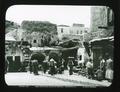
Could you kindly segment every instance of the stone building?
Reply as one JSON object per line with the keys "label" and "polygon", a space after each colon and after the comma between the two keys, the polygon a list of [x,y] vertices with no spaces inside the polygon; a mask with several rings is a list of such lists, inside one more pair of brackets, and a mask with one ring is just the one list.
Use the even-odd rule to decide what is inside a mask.
{"label": "stone building", "polygon": [[97,38],[101,37],[105,37],[109,36],[113,33],[114,25],[113,27],[114,23],[114,15],[112,9],[106,6],[94,6],[96,7],[91,7],[91,26],[90,30],[93,34],[92,33],[93,38],[97,37]]}
{"label": "stone building", "polygon": [[64,34],[65,35],[70,34],[69,30],[70,28],[70,26],[66,25],[58,25],[57,28],[58,36],[59,40],[62,40]]}
{"label": "stone building", "polygon": [[[25,31],[23,35],[23,37],[24,41],[28,41],[32,46],[33,47],[37,47],[50,46],[54,43],[56,43],[58,39],[57,38],[57,31],[56,24],[53,24],[49,22],[43,21],[23,21],[22,25],[22,29]],[[29,25],[31,25],[31,30],[29,26]]]}
{"label": "stone building", "polygon": [[89,41],[91,50],[91,58],[93,58],[94,66],[95,68],[99,68],[98,67],[100,63],[100,60],[98,59],[102,56],[105,60],[108,56],[112,56],[111,57],[113,60],[114,44],[114,17],[112,9],[108,7],[104,6],[99,6],[95,7],[92,7],[91,10],[91,40]]}
{"label": "stone building", "polygon": [[80,41],[84,41],[84,36],[85,28],[84,24],[80,24],[74,23],[70,29],[70,34],[72,34],[68,37],[75,39],[79,39]]}
{"label": "stone building", "polygon": [[[101,30],[101,29],[98,28],[98,26],[107,26],[107,8],[105,7],[95,6],[97,7],[92,7],[91,10],[91,31],[93,32]],[[101,19],[102,19],[102,20],[101,21]]]}
{"label": "stone building", "polygon": [[79,39],[80,41],[84,41],[84,34],[87,33],[89,29],[84,26],[84,24],[81,24],[75,23],[71,26],[63,25],[59,25],[57,26],[58,38],[61,40],[66,37],[69,39]]}
{"label": "stone building", "polygon": [[[8,31],[10,32],[6,33],[5,38],[5,57],[8,59],[9,63],[9,70],[7,71],[11,72],[15,72],[19,70],[17,69],[19,69],[21,65],[21,61],[23,61],[23,55],[21,49],[17,46],[16,42],[17,44],[17,41],[15,37],[14,36],[14,30],[12,31]],[[16,34],[16,31],[15,32]]]}
{"label": "stone building", "polygon": [[83,34],[85,26],[83,25],[85,24],[78,24],[74,23],[72,27],[70,28],[70,32],[71,34],[75,34],[80,35],[78,34]]}

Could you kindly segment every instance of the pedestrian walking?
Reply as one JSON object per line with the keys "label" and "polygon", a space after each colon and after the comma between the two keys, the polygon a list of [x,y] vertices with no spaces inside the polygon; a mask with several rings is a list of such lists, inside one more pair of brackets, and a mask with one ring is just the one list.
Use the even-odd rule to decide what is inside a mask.
{"label": "pedestrian walking", "polygon": [[39,75],[38,72],[38,60],[34,59],[33,61],[32,59],[32,63],[33,71],[34,75]]}
{"label": "pedestrian walking", "polygon": [[50,71],[49,71],[51,75],[54,75],[55,73],[55,65],[56,63],[54,59],[52,59],[54,58],[50,59],[49,63]]}
{"label": "pedestrian walking", "polygon": [[65,61],[62,57],[61,66],[61,70],[63,74],[64,71],[64,63]]}
{"label": "pedestrian walking", "polygon": [[29,70],[31,74],[33,71],[32,60],[30,60],[29,63]]}
{"label": "pedestrian walking", "polygon": [[43,72],[46,73],[48,66],[48,60],[45,59],[43,62],[42,66],[43,68]]}
{"label": "pedestrian walking", "polygon": [[69,69],[69,75],[72,75],[73,73],[73,64],[74,66],[73,59],[75,57],[68,57],[69,59],[68,63]]}
{"label": "pedestrian walking", "polygon": [[105,77],[110,83],[112,81],[113,77],[113,61],[110,57],[109,55],[109,57],[106,61],[106,72]]}
{"label": "pedestrian walking", "polygon": [[87,61],[86,65],[88,76],[89,79],[93,78],[93,65],[91,57],[88,62]]}
{"label": "pedestrian walking", "polygon": [[63,65],[64,59],[63,59],[59,61],[59,65],[58,69],[59,67],[58,72],[60,74],[62,74],[64,70],[64,66]]}

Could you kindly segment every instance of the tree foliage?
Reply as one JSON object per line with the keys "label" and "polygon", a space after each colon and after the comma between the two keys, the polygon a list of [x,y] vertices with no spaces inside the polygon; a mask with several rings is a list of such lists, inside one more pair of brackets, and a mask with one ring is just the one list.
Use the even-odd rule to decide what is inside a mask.
{"label": "tree foliage", "polygon": [[26,31],[25,34],[25,38],[28,40],[32,40],[34,38],[38,40],[39,40],[38,46],[43,46],[41,47],[48,46],[54,46],[58,44],[57,32],[57,28],[56,24],[53,24],[49,22],[45,21],[23,21],[21,25],[22,29]]}
{"label": "tree foliage", "polygon": [[11,30],[17,29],[17,28],[21,26],[16,23],[11,21],[6,20],[5,23],[6,33],[10,31]]}
{"label": "tree foliage", "polygon": [[33,32],[42,32],[43,33],[48,32],[52,32],[56,34],[57,32],[57,26],[56,25],[46,21],[23,21],[21,26],[23,26],[21,27],[31,33],[31,32],[35,31]]}

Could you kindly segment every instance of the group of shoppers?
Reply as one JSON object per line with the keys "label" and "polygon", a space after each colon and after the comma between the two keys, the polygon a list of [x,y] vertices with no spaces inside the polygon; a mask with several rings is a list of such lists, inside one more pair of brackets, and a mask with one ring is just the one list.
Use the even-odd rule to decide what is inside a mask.
{"label": "group of shoppers", "polygon": [[[52,57],[51,59],[47,58],[47,55],[44,60],[41,64],[38,63],[38,60],[35,59],[31,60],[30,59],[29,68],[30,66],[29,70],[30,68],[30,73],[32,73],[32,72],[36,75],[38,75],[39,67],[39,65],[41,65],[41,68],[44,74],[45,73],[48,71],[49,74],[53,75],[57,73],[62,73],[64,69],[62,68],[64,68],[62,64],[58,66],[57,63],[59,62],[56,62]],[[62,63],[62,62],[61,61],[61,63]]]}
{"label": "group of shoppers", "polygon": [[96,78],[96,79],[101,81],[102,80],[108,80],[110,83],[113,79],[113,61],[109,55],[106,60],[101,56],[100,55],[99,61],[100,59],[100,63],[96,71],[94,71],[93,62],[94,61],[90,58],[88,62],[86,63],[86,67],[88,75],[88,78],[92,79],[95,78]]}
{"label": "group of shoppers", "polygon": [[[99,59],[100,63],[98,68],[95,72],[94,69],[93,61],[90,57],[89,59],[85,65],[84,64],[86,71],[87,69],[87,76],[89,79],[93,79],[96,78],[98,80],[108,80],[110,83],[113,79],[113,59],[110,58],[112,57],[108,56],[105,60],[101,55]],[[49,59],[49,56],[45,56],[45,58],[41,65],[42,67],[43,73],[46,73],[48,71],[49,74],[53,75],[57,73],[63,74],[61,73],[63,73],[65,68],[64,69],[65,65],[64,67],[65,60],[63,58],[58,62],[57,62],[52,58]],[[40,65],[37,59],[33,58],[35,59],[30,59],[29,65],[29,69],[30,73],[33,73],[35,75],[39,75],[38,70],[39,72],[39,65]],[[68,57],[68,62],[67,64],[69,72],[69,75],[72,75],[74,71],[74,57]],[[9,62],[7,59],[7,58],[5,58],[5,73],[7,73],[9,66],[8,68]]]}

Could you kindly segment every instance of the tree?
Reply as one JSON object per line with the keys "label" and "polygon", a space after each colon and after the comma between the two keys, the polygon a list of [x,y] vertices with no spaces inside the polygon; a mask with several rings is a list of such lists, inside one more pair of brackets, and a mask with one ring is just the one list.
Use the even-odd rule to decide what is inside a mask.
{"label": "tree", "polygon": [[57,32],[57,28],[56,24],[53,24],[49,22],[41,21],[23,21],[21,27],[22,25],[22,28],[30,32],[36,31],[34,32],[40,32],[44,33],[47,32],[51,32],[56,33]]}
{"label": "tree", "polygon": [[[22,25],[23,30],[26,30],[26,35],[29,33],[30,35],[31,33],[31,40],[33,36],[34,36],[40,40],[41,40],[41,44],[38,45],[41,46],[53,46],[59,44],[57,43],[58,39],[56,36],[57,34],[57,28],[56,24],[53,24],[49,22],[41,21],[23,21],[21,27]],[[28,36],[24,36],[26,37]]]}
{"label": "tree", "polygon": [[11,21],[6,20],[5,23],[5,29],[6,29],[5,33],[7,33],[11,30],[17,29],[21,26],[16,23]]}

